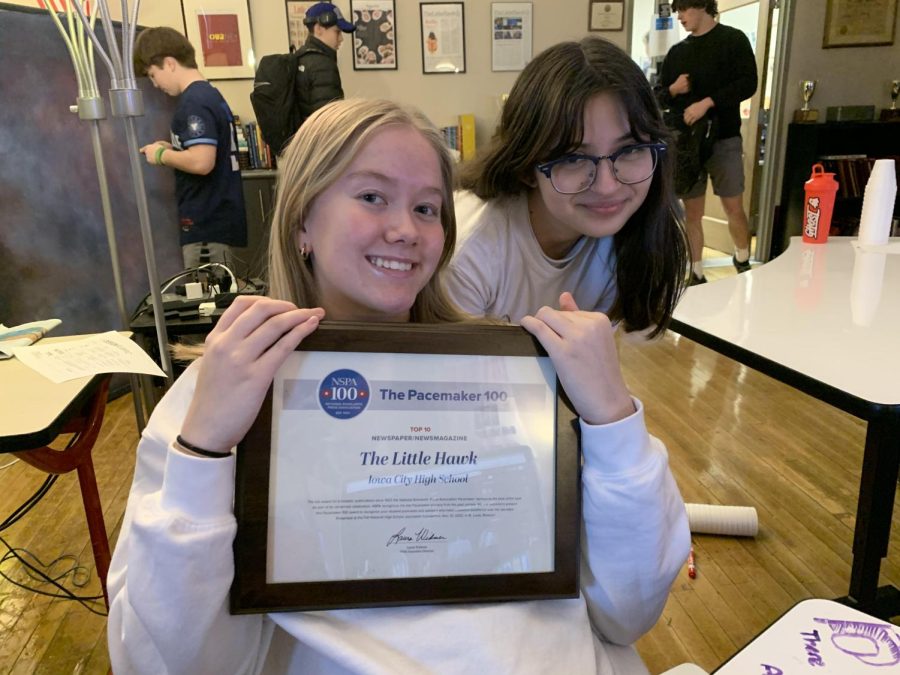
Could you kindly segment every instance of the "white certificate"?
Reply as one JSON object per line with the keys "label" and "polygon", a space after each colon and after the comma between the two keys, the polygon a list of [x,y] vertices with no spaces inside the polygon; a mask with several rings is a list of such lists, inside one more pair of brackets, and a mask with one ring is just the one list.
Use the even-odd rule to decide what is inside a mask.
{"label": "white certificate", "polygon": [[268,535],[267,583],[276,583],[542,572],[554,570],[555,373],[548,357],[332,352],[297,352],[280,369],[273,386]]}

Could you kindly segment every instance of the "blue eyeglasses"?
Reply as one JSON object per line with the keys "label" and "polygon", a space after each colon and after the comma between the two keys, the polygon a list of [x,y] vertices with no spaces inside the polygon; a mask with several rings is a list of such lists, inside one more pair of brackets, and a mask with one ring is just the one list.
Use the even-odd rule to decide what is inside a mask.
{"label": "blue eyeglasses", "polygon": [[647,180],[653,175],[660,154],[666,150],[666,143],[656,142],[626,146],[609,155],[601,156],[573,153],[552,161],[538,164],[536,168],[551,181],[553,188],[560,194],[577,194],[590,188],[595,182],[600,161],[608,159],[611,163],[616,180],[624,184],[636,184]]}

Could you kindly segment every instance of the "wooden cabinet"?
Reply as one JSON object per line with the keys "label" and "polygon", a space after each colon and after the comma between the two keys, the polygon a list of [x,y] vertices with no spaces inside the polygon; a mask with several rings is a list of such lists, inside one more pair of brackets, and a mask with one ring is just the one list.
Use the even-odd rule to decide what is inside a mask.
{"label": "wooden cabinet", "polygon": [[243,191],[248,229],[248,243],[246,247],[233,249],[236,259],[235,272],[239,277],[266,279],[266,259],[272,213],[274,208],[277,171],[271,170],[244,170],[242,174]]}
{"label": "wooden cabinet", "polygon": [[[830,156],[864,156],[870,159],[900,156],[900,122],[830,122],[821,124],[790,124],[788,128],[780,207],[773,225],[772,247],[771,256],[776,256],[787,247],[790,237],[800,235],[804,209],[804,184],[810,177],[812,165]],[[849,185],[850,175],[836,176],[838,181],[844,180],[836,200],[832,223],[844,223],[846,229],[851,229],[855,219],[857,225],[862,206],[862,194],[865,187],[865,172],[857,172],[854,178],[855,186]],[[841,231],[846,235],[855,235],[856,231]],[[839,161],[850,162],[857,161],[848,159]],[[825,170],[833,170],[833,166]]]}

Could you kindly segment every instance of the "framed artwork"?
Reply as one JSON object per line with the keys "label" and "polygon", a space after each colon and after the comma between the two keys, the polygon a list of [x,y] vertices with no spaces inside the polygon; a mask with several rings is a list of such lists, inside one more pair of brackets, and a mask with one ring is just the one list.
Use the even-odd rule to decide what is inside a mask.
{"label": "framed artwork", "polygon": [[309,31],[303,21],[308,9],[316,3],[315,1],[303,0],[286,0],[286,14],[288,30],[289,44],[289,51],[292,52],[302,46],[306,40]]}
{"label": "framed artwork", "polygon": [[207,79],[252,79],[254,75],[254,58],[248,0],[181,0],[186,37],[195,48],[199,68]]}
{"label": "framed artwork", "polygon": [[465,51],[464,3],[460,2],[440,3],[420,3],[420,19],[423,74],[450,74],[466,72]]}
{"label": "framed artwork", "polygon": [[624,17],[625,11],[624,4],[624,0],[603,1],[595,0],[590,0],[589,9],[589,31],[621,31],[624,27]]}
{"label": "framed artwork", "polygon": [[353,40],[353,70],[397,70],[396,12],[394,0],[350,0],[351,21],[356,27],[356,31],[348,38]]}
{"label": "framed artwork", "polygon": [[492,35],[491,39],[492,49],[492,71],[521,71],[532,57],[532,4],[528,2],[496,2],[491,4]]}
{"label": "framed artwork", "polygon": [[553,364],[537,340],[518,326],[394,324],[331,324],[325,321],[280,367],[254,425],[238,448],[235,487],[235,571],[231,595],[231,613],[569,597],[578,595],[580,512],[579,454],[572,413],[565,407]]}
{"label": "framed artwork", "polygon": [[893,45],[894,35],[897,0],[827,0],[823,48]]}

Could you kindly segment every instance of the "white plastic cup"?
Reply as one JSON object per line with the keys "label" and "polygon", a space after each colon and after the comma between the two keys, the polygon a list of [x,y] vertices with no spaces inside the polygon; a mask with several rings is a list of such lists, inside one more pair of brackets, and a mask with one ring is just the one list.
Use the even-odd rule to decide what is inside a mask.
{"label": "white plastic cup", "polygon": [[895,163],[894,159],[880,159],[875,161],[872,171],[865,188],[859,231],[859,244],[863,246],[882,246],[887,244],[889,239],[897,188],[896,180]]}

